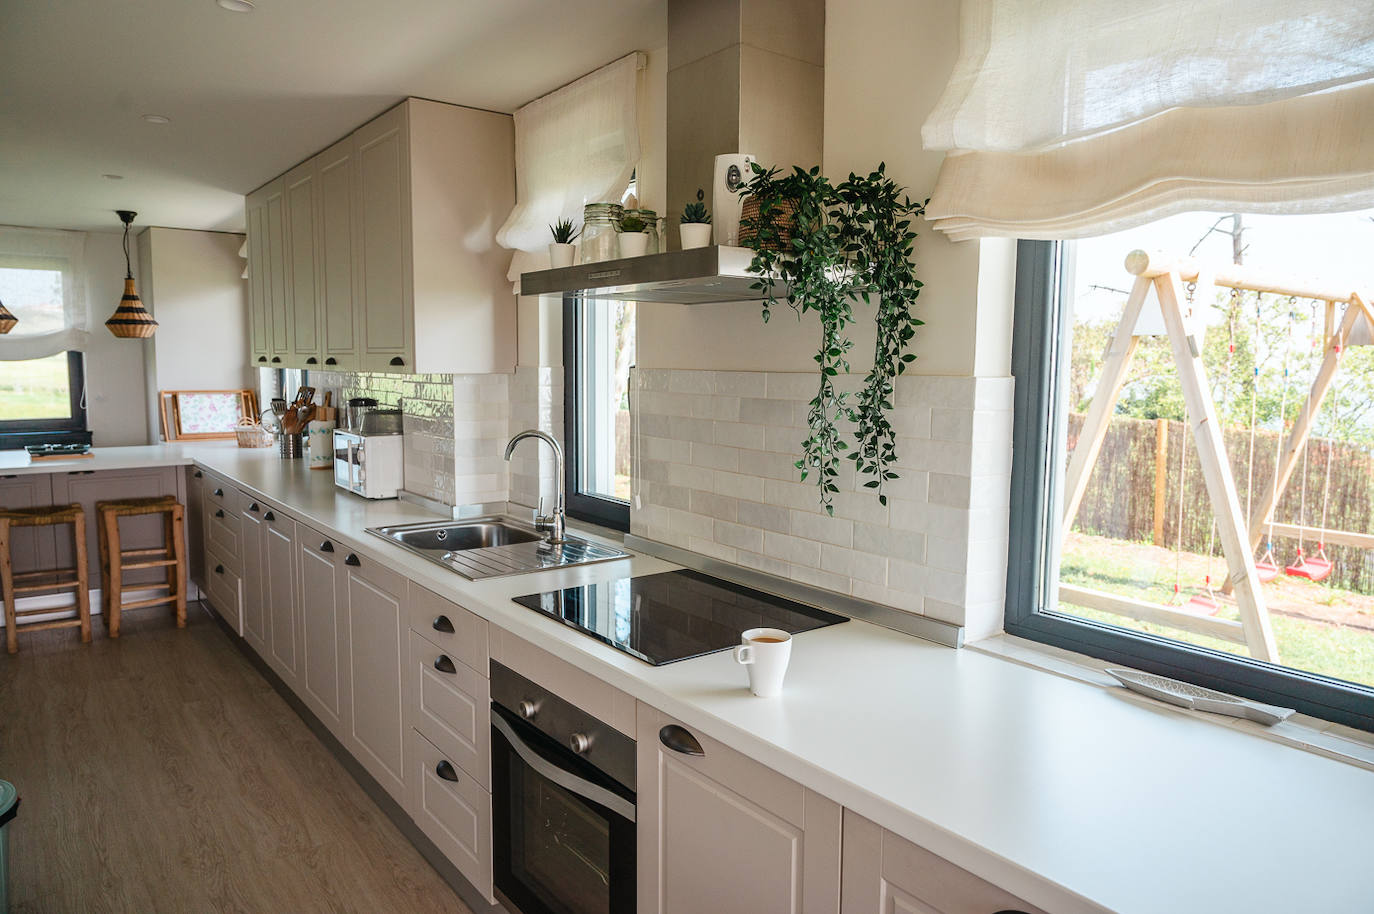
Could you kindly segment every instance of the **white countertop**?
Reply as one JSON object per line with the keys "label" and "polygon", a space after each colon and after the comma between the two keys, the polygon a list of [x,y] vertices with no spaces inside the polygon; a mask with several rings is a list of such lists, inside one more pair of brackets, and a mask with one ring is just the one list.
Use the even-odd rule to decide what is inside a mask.
{"label": "white countertop", "polygon": [[369,502],[335,489],[329,474],[277,459],[274,451],[192,445],[104,450],[110,465],[35,466],[35,471],[196,462],[489,620],[1053,914],[1111,911],[1127,914],[1353,912],[1374,909],[1367,868],[1374,857],[1374,773],[1208,721],[975,651],[948,649],[856,620],[797,636],[783,697],[759,700],[747,693],[745,673],[727,652],[653,668],[510,601],[513,596],[678,567],[650,557],[473,583],[364,532],[364,527],[434,518],[417,507],[395,501]]}

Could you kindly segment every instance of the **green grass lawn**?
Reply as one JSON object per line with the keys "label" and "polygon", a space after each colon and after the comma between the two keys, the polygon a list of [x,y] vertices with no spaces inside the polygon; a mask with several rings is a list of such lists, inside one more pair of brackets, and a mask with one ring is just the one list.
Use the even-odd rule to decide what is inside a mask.
{"label": "green grass lawn", "polygon": [[64,352],[51,357],[25,361],[0,361],[0,420],[51,418],[65,418],[71,415],[68,370],[68,357]]}
{"label": "green grass lawn", "polygon": [[[1265,598],[1274,609],[1269,615],[1283,666],[1323,674],[1351,682],[1374,685],[1374,618],[1369,617],[1374,598],[1318,583],[1283,577],[1264,587]],[[1107,592],[1166,605],[1177,603],[1173,591],[1175,572],[1172,555],[1155,547],[1075,534],[1067,544],[1061,564],[1060,581]],[[1243,645],[1061,602],[1061,612],[1235,654],[1249,655]],[[1206,556],[1184,554],[1179,571],[1184,600],[1200,591],[1207,567]],[[1235,606],[1224,602],[1217,618],[1239,619]],[[1216,579],[1225,576],[1224,564],[1214,559],[1211,573]],[[1310,614],[1319,618],[1301,618]]]}

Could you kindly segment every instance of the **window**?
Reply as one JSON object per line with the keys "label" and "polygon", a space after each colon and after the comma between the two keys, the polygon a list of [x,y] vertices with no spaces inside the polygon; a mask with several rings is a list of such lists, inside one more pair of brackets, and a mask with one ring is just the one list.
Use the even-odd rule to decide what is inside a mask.
{"label": "window", "polygon": [[631,302],[588,300],[567,296],[564,308],[565,423],[568,514],[578,518],[624,530],[629,529],[629,504],[631,496],[631,439],[629,397],[630,370],[635,358],[635,304]]}
{"label": "window", "polygon": [[[1022,242],[1019,247],[1014,373],[1017,378],[1017,424],[1006,628],[1009,632],[1367,729],[1374,729],[1374,327],[1361,306],[1252,288],[1181,282],[1179,346],[1165,330],[1156,286],[1150,284],[1139,319],[1120,331],[1135,279],[1122,264],[1135,249],[1189,255],[1239,277],[1263,275],[1291,291],[1374,290],[1374,267],[1365,253],[1374,245],[1374,211],[1313,216],[1263,216],[1189,212],[1117,234],[1071,242]],[[1194,346],[1203,370],[1196,387],[1185,381]],[[1255,569],[1255,583],[1244,575],[1246,551]]]}
{"label": "window", "polygon": [[[46,356],[0,361],[0,446],[14,448],[36,443],[66,443],[87,441],[82,355],[76,351],[60,351]],[[64,310],[64,272],[59,264],[30,266],[0,266],[0,300],[20,320],[14,331],[19,337],[58,334],[67,326]]]}

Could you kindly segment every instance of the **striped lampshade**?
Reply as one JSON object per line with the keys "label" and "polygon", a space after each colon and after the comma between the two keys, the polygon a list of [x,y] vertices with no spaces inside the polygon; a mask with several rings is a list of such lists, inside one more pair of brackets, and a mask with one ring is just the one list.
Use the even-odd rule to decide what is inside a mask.
{"label": "striped lampshade", "polygon": [[0,301],[0,335],[9,333],[18,322],[18,318],[16,317]]}
{"label": "striped lampshade", "polygon": [[104,324],[116,338],[152,338],[159,324],[145,308],[137,292],[132,271],[129,244],[129,228],[137,213],[126,210],[116,210],[117,214],[124,224],[123,247],[126,259],[126,275],[124,292],[120,303],[113,315]]}

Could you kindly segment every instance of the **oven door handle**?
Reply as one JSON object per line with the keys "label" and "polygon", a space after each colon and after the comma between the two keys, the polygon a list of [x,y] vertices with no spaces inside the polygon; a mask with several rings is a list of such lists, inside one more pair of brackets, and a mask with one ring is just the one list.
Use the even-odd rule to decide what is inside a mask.
{"label": "oven door handle", "polygon": [[527,765],[543,777],[571,792],[611,810],[631,822],[636,822],[636,809],[635,804],[612,792],[567,771],[546,760],[525,743],[499,714],[493,713],[492,724],[506,739],[512,748]]}

